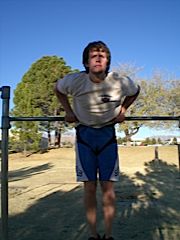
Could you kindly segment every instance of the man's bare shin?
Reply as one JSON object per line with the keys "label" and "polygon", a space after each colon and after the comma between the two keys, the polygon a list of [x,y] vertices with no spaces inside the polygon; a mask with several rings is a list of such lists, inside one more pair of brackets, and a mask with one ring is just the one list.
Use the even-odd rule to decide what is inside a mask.
{"label": "man's bare shin", "polygon": [[104,215],[105,231],[106,237],[110,237],[112,233],[112,226],[115,215],[115,195],[113,182],[102,182],[101,185],[103,196],[103,207]]}
{"label": "man's bare shin", "polygon": [[95,182],[85,182],[84,185],[84,201],[86,213],[87,222],[88,222],[91,233],[93,236],[97,236],[96,225],[97,215],[96,217],[97,212],[97,208],[96,191],[97,183]]}

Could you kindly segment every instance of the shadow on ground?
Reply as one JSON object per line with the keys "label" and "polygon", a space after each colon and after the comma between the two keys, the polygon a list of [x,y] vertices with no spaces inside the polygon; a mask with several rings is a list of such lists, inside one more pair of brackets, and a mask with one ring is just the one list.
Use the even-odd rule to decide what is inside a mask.
{"label": "shadow on ground", "polygon": [[[115,235],[117,240],[122,239],[153,240],[175,240],[180,239],[180,206],[179,202],[180,196],[180,181],[177,168],[175,165],[171,165],[161,160],[155,161],[153,160],[145,164],[146,174],[136,173],[135,179],[131,179],[124,175],[121,182],[117,188],[118,212],[115,227]],[[134,184],[134,180],[142,183],[138,185]]]}
{"label": "shadow on ground", "polygon": [[8,178],[9,176],[9,182],[12,182],[22,180],[30,177],[34,175],[41,174],[45,171],[50,169],[51,167],[52,169],[52,165],[48,163],[45,164],[33,167],[27,167],[12,171],[9,171]]}
{"label": "shadow on ground", "polygon": [[[130,178],[126,174],[122,173],[120,182],[116,184],[115,188],[117,197],[117,213],[114,225],[114,234],[115,240],[175,240],[180,239],[180,203],[179,205],[180,194],[179,187],[180,179],[178,179],[178,170],[176,166],[168,164],[162,160],[147,162],[145,166],[146,173],[144,174],[137,172],[134,177]],[[83,205],[83,191],[82,186],[78,186],[68,192],[58,191],[40,199],[23,213],[9,217],[9,240],[15,240],[84,240],[88,239],[88,231],[85,221]],[[100,203],[99,205],[98,228],[101,234],[103,234],[103,224]],[[98,191],[98,199],[102,195]]]}

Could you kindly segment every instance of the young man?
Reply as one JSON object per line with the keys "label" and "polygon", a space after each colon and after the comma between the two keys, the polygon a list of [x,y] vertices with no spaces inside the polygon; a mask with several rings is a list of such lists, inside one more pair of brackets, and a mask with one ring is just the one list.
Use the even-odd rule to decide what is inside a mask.
{"label": "young man", "polygon": [[[89,43],[83,53],[83,64],[85,68],[85,72],[73,73],[68,75],[57,82],[55,89],[56,94],[65,111],[65,121],[72,123],[77,123],[76,132],[77,141],[76,142],[76,163],[77,181],[84,181],[84,201],[86,212],[87,221],[89,225],[91,234],[90,240],[101,239],[96,229],[96,215],[97,205],[96,200],[97,176],[101,186],[105,229],[105,233],[102,239],[113,240],[112,233],[112,225],[115,213],[115,201],[114,182],[119,180],[119,173],[118,152],[114,126],[117,123],[122,123],[125,119],[125,113],[128,107],[132,104],[139,94],[139,87],[135,85],[129,77],[125,76],[121,76],[117,73],[113,72],[109,73],[111,58],[110,51],[104,42],[99,41]],[[67,96],[69,93],[73,99],[73,106],[71,107]]]}

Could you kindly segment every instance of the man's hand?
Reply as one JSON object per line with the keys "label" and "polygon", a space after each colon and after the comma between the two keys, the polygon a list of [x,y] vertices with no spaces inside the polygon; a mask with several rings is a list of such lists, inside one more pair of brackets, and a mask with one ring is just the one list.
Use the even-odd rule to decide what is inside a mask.
{"label": "man's hand", "polygon": [[113,119],[113,123],[120,123],[124,122],[125,118],[125,113],[121,112],[120,112],[117,117]]}
{"label": "man's hand", "polygon": [[140,86],[138,86],[138,90],[136,94],[132,96],[126,96],[122,104],[122,106],[120,112],[117,117],[113,119],[113,123],[120,123],[124,122],[125,118],[125,113],[129,107],[135,100],[139,94],[140,90]]}
{"label": "man's hand", "polygon": [[69,123],[79,122],[78,121],[78,120],[74,113],[72,112],[70,113],[66,113],[65,117],[65,121]]}
{"label": "man's hand", "polygon": [[67,95],[66,95],[62,93],[57,89],[57,84],[55,87],[55,92],[59,101],[62,105],[66,113],[64,118],[66,122],[70,123],[74,123],[79,121],[78,120],[72,109],[68,99]]}

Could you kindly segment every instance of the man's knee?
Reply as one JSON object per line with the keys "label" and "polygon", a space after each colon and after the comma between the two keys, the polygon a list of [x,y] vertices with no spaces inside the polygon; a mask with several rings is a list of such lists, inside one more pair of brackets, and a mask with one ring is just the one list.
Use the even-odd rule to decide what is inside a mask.
{"label": "man's knee", "polygon": [[88,182],[84,182],[84,188],[86,193],[88,193],[92,194],[96,193],[97,183],[96,181],[86,181]]}
{"label": "man's knee", "polygon": [[103,202],[106,203],[113,203],[115,201],[115,197],[114,186],[113,182],[102,182],[101,185],[103,196]]}

